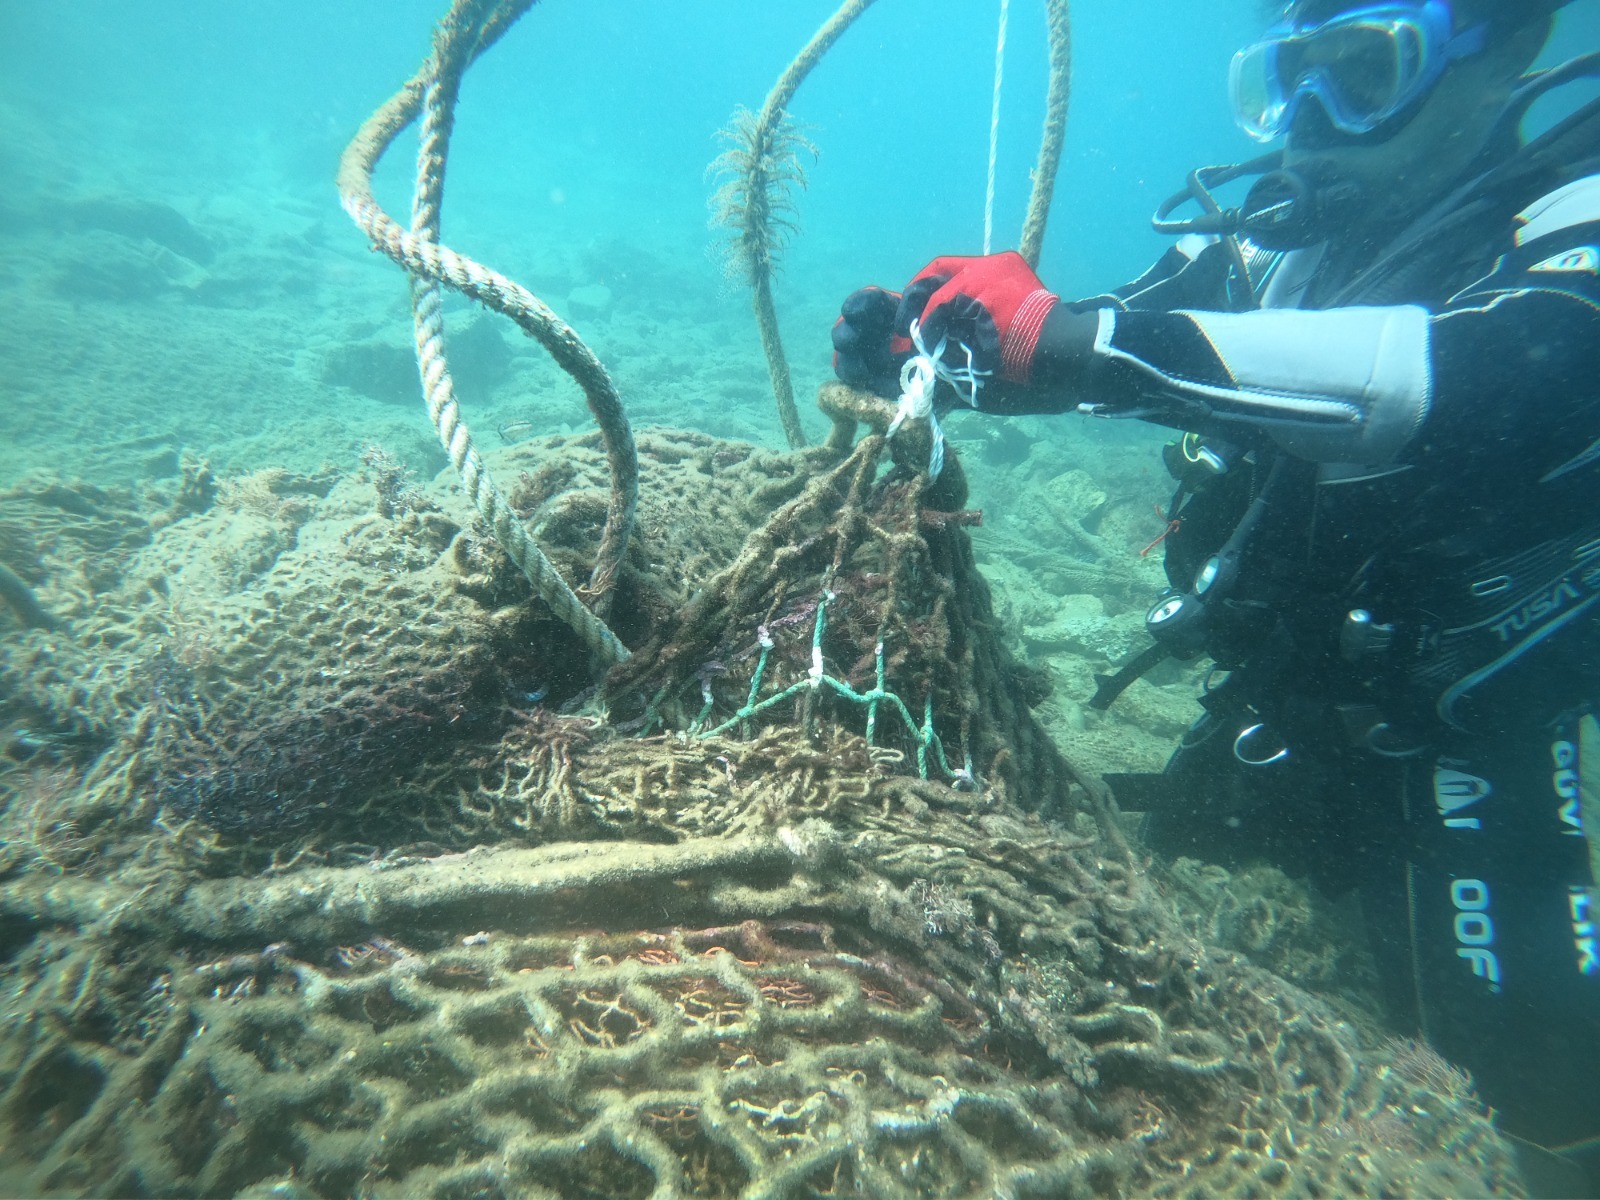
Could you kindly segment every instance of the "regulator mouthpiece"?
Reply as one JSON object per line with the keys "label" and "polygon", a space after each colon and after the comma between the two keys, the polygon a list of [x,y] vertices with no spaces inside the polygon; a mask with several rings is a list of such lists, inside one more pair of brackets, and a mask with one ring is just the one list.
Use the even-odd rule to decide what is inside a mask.
{"label": "regulator mouthpiece", "polygon": [[1354,182],[1337,177],[1331,170],[1310,165],[1302,167],[1285,167],[1263,174],[1252,187],[1240,211],[1239,231],[1255,245],[1269,251],[1286,251],[1309,247],[1327,239],[1361,203],[1361,190]]}

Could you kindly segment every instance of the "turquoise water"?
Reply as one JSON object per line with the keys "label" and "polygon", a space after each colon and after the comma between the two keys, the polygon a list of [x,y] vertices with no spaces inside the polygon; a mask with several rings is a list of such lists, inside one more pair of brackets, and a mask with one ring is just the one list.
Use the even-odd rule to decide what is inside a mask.
{"label": "turquoise water", "polygon": [[[267,469],[357,471],[364,445],[377,444],[425,477],[445,466],[411,374],[406,280],[340,211],[332,177],[340,150],[363,119],[418,67],[440,0],[115,0],[40,5],[0,0],[0,490],[58,477],[109,486],[173,490],[184,462],[204,460],[226,481]],[[776,447],[783,442],[746,293],[725,278],[706,209],[719,132],[739,104],[755,109],[786,63],[836,5],[830,0],[543,0],[468,75],[458,118],[443,216],[446,242],[524,284],[572,323],[613,374],[635,426],[675,425]],[[997,14],[993,0],[881,0],[803,85],[791,111],[818,152],[775,291],[803,421],[814,439],[827,428],[810,399],[831,374],[829,331],[842,296],[869,281],[897,287],[935,254],[981,251]],[[1074,73],[1067,142],[1039,274],[1062,295],[1092,294],[1136,276],[1166,248],[1148,218],[1193,167],[1254,154],[1226,108],[1228,56],[1262,24],[1259,1],[1079,0],[1073,9]],[[1143,611],[1064,591],[1045,566],[1002,570],[1001,617],[1061,685],[1041,717],[1057,737],[1093,748],[1096,768],[1156,769],[1193,712],[1193,680],[1173,675],[1160,695],[1095,724],[1082,712],[1095,670],[1126,656]],[[1170,487],[1153,454],[1164,432],[1066,417],[1011,425],[1042,448],[1024,471],[1025,450],[973,476],[989,534],[1037,540],[1035,488],[1070,506],[1083,498],[1082,465],[1150,528],[1128,521],[1123,557],[1157,586],[1156,562],[1135,557],[1164,524],[1144,514]],[[465,414],[487,446],[499,427],[534,433],[586,432],[592,424],[577,387],[507,324],[482,337],[466,304],[451,301],[452,328],[471,332],[457,361]],[[1012,0],[1000,128],[995,249],[1011,245],[1025,206],[1046,88],[1044,21],[1038,0]],[[404,136],[379,172],[379,199],[402,221],[409,205],[411,136]],[[1563,16],[1549,62],[1600,42],[1600,13],[1585,4]],[[1061,648],[1085,626],[1105,635],[1094,648]],[[978,442],[972,417],[953,430]]]}
{"label": "turquoise water", "polygon": [[[0,432],[14,449],[0,469],[4,479],[137,433],[171,433],[223,466],[312,450],[306,438],[273,439],[287,423],[322,422],[317,440],[399,435],[418,414],[323,384],[326,353],[342,341],[405,337],[399,274],[372,256],[337,207],[330,179],[340,147],[362,118],[417,66],[441,6],[424,2],[26,4],[0,4],[0,93],[6,186],[0,197],[1,287],[10,315],[0,336],[10,379]],[[524,283],[571,319],[616,374],[636,419],[730,429],[753,441],[777,438],[743,297],[721,278],[706,221],[706,166],[720,149],[714,137],[737,104],[757,106],[781,69],[833,5],[713,2],[668,6],[635,0],[599,5],[540,3],[470,75],[461,108],[446,213],[446,240]],[[933,255],[981,249],[997,5],[948,1],[876,5],[823,61],[792,106],[818,150],[777,297],[801,396],[829,373],[827,332],[842,295],[868,281],[896,286]],[[1068,142],[1040,274],[1062,294],[1089,294],[1136,275],[1165,248],[1147,217],[1192,166],[1249,154],[1225,107],[1227,57],[1259,25],[1259,3],[1100,2],[1074,5],[1074,83]],[[1017,234],[1038,139],[1045,71],[1042,13],[1024,0],[1012,12],[1003,101],[996,210],[997,248]],[[138,263],[144,231],[81,210],[108,197],[171,207],[215,253],[201,268]],[[549,402],[554,425],[583,423],[568,388],[530,358],[514,376]],[[567,310],[567,295],[595,282],[610,287],[616,307],[597,321]],[[409,149],[398,147],[385,164],[383,199],[404,212]],[[740,378],[709,393],[686,385],[685,372],[737,363]],[[497,424],[515,402],[508,387],[477,399],[481,419]],[[1568,19],[1563,44],[1584,45],[1596,18]],[[1074,421],[1058,423],[1058,437],[1114,436]]]}
{"label": "turquoise water", "polygon": [[[0,289],[9,311],[0,346],[10,377],[0,433],[13,448],[0,471],[11,479],[34,463],[65,464],[88,447],[136,432],[172,431],[220,463],[244,462],[284,422],[320,419],[369,437],[414,416],[319,386],[321,353],[351,336],[403,336],[401,278],[369,253],[336,206],[330,179],[339,149],[362,117],[416,68],[441,5],[412,0],[315,4],[259,0],[36,5],[0,4],[0,90],[5,188],[0,197]],[[737,104],[755,105],[832,4],[620,1],[601,5],[540,3],[470,76],[461,110],[446,218],[446,239],[525,283],[560,311],[573,287],[614,284],[614,322],[572,320],[612,367],[642,419],[698,424],[731,416],[741,437],[774,439],[742,297],[725,286],[707,249],[705,168],[719,148],[713,137]],[[897,285],[934,254],[980,249],[997,5],[956,1],[891,3],[870,10],[807,82],[792,108],[819,149],[777,299],[802,396],[828,372],[827,332],[840,297],[868,280]],[[1075,75],[1068,144],[1040,273],[1063,294],[1088,294],[1134,276],[1164,248],[1146,218],[1192,166],[1249,153],[1225,110],[1226,59],[1260,22],[1260,4],[1090,0],[1074,5]],[[997,245],[1019,226],[1038,134],[1044,78],[1043,20],[1037,4],[1019,0],[1012,15],[1000,144]],[[173,263],[178,279],[99,279],[105,272],[137,275],[138,229],[99,229],[72,205],[109,196],[171,206],[215,248],[203,281]],[[752,378],[720,395],[652,394],[651,381],[680,374],[712,355],[737,357]],[[387,162],[385,199],[403,212],[406,150]],[[1593,44],[1596,16],[1566,17],[1563,45]],[[725,322],[725,339],[693,336]],[[491,395],[489,420],[511,401]],[[581,412],[555,413],[576,428]]]}
{"label": "turquoise water", "polygon": [[[36,464],[64,468],[91,446],[168,431],[222,467],[312,453],[306,437],[277,440],[285,426],[311,421],[331,458],[341,440],[425,431],[419,412],[323,384],[323,359],[342,340],[405,339],[403,278],[372,254],[337,206],[331,177],[340,147],[366,114],[416,68],[442,5],[406,3],[169,3],[0,6],[0,88],[7,187],[0,197],[1,283],[11,317],[0,337],[11,380],[0,432],[12,449],[0,471],[9,481]],[[637,419],[720,428],[760,442],[778,439],[744,298],[722,280],[705,218],[715,134],[739,103],[754,107],[832,4],[539,3],[469,76],[458,122],[445,221],[446,240],[524,283],[573,321],[615,373]],[[828,373],[828,331],[840,297],[868,280],[895,286],[934,254],[981,248],[997,5],[883,3],[866,14],[806,83],[792,109],[819,150],[777,296],[801,396]],[[1094,290],[1135,274],[1163,248],[1145,219],[1194,162],[1224,160],[1244,149],[1224,106],[1225,59],[1255,20],[1250,3],[1187,10],[1146,0],[1076,6],[1074,95],[1068,145],[1042,271],[1060,291]],[[1002,111],[996,242],[1016,237],[1039,133],[1045,70],[1042,11],[1023,1],[1012,12]],[[139,264],[144,230],[81,209],[109,198],[170,207],[198,232],[214,256],[200,266]],[[530,354],[524,383],[565,397],[549,414],[557,426],[586,420],[559,378],[541,372]],[[598,282],[611,288],[615,308],[598,319],[566,311],[569,292]],[[386,160],[380,197],[404,213],[409,141]],[[496,423],[524,401],[510,387],[470,399],[475,420]],[[707,393],[683,376],[742,376]]]}

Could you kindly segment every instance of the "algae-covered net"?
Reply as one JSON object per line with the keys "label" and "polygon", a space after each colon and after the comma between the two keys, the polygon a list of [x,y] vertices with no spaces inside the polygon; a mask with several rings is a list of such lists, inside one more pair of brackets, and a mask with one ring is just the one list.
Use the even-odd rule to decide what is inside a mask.
{"label": "algae-covered net", "polygon": [[[0,497],[0,551],[52,620],[7,624],[0,664],[10,748],[1,772],[7,1021],[0,1028],[0,1193],[621,1198],[1514,1194],[1507,1150],[1459,1073],[1226,949],[1160,891],[1091,778],[1063,757],[1032,713],[1048,688],[1010,653],[973,554],[961,458],[930,480],[926,429],[887,438],[892,406],[834,385],[820,397],[833,429],[825,444],[785,454],[678,430],[639,434],[637,519],[617,551],[616,437],[545,437],[453,462],[504,481],[504,492],[409,482],[382,450],[312,476],[270,470],[218,482],[198,464],[166,495],[39,479]],[[532,592],[547,571],[608,596],[607,643]],[[502,545],[511,522],[541,547],[537,570]],[[478,5],[478,35],[501,28],[507,10]]]}
{"label": "algae-covered net", "polygon": [[[792,456],[679,432],[642,435],[639,537],[619,575],[616,617],[638,652],[609,682],[613,721],[562,712],[531,696],[573,695],[575,640],[529,605],[527,586],[447,481],[403,495],[370,475],[251,477],[177,519],[116,493],[28,491],[3,501],[48,550],[108,542],[97,594],[49,593],[71,631],[13,631],[4,657],[10,714],[59,744],[7,769],[5,917],[9,1019],[0,1038],[6,1191],[108,1194],[634,1197],[1464,1194],[1515,1189],[1504,1147],[1461,1079],[1424,1061],[1399,1069],[1391,1048],[1290,984],[1187,931],[1031,718],[1034,683],[1003,649],[955,495],[888,461],[880,432]],[[604,507],[605,457],[589,439],[547,438],[489,456],[557,564],[578,577]]]}

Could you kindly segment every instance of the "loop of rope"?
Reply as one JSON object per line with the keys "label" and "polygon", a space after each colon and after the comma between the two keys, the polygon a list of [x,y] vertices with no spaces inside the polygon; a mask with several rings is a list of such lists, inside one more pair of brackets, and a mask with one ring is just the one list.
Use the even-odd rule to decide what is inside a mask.
{"label": "loop of rope", "polygon": [[[493,531],[498,543],[547,605],[608,666],[628,659],[629,652],[599,617],[584,605],[542,551],[489,477],[459,410],[444,348],[441,285],[448,286],[505,315],[542,344],[583,389],[602,432],[613,482],[607,520],[587,590],[602,601],[608,596],[630,535],[637,503],[638,469],[632,433],[609,375],[576,333],[525,288],[438,243],[440,204],[456,97],[463,71],[529,8],[535,0],[459,0],[437,28],[433,53],[420,71],[363,124],[342,155],[338,179],[342,205],[375,247],[412,275],[413,324],[419,371],[430,418],[471,503]],[[411,230],[404,229],[381,208],[372,192],[372,175],[385,150],[421,112],[423,120]]]}
{"label": "loop of rope", "polygon": [[[434,53],[422,69],[364,123],[341,157],[338,181],[343,206],[374,246],[412,275],[414,324],[420,373],[431,419],[468,495],[505,550],[551,609],[608,663],[623,661],[629,652],[597,616],[585,608],[526,531],[488,477],[457,404],[444,350],[440,285],[448,286],[507,316],[542,344],[583,389],[603,434],[613,482],[607,520],[588,590],[603,603],[613,584],[632,527],[637,501],[637,460],[631,432],[608,374],[577,334],[525,288],[438,243],[439,206],[455,97],[463,70],[502,35],[537,0],[458,0],[437,30]],[[1030,264],[1037,265],[1064,134],[1070,78],[1069,0],[1048,0],[1051,72],[1044,134],[1019,251]],[[382,209],[372,193],[372,175],[382,154],[421,111],[426,117],[411,230],[405,230]],[[760,124],[774,129],[799,84],[825,52],[873,0],[847,0],[787,69],[764,104]],[[990,242],[1001,77],[1008,0],[1001,0],[984,247]],[[942,465],[942,435],[932,411],[931,383],[925,384],[927,415],[933,423],[935,476]],[[979,380],[969,367],[950,372],[976,395]]]}

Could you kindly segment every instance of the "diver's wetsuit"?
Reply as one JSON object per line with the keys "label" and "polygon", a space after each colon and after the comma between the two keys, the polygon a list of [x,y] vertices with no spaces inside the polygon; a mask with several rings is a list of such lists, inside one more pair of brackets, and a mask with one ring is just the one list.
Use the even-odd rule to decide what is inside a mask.
{"label": "diver's wetsuit", "polygon": [[1116,779],[1127,808],[1151,808],[1150,837],[1165,852],[1234,861],[1264,855],[1333,889],[1360,887],[1394,1001],[1444,1053],[1470,1068],[1508,1130],[1549,1146],[1600,1135],[1600,955],[1581,780],[1589,775],[1591,831],[1600,842],[1600,730],[1591,714],[1600,700],[1600,173],[1590,166],[1503,204],[1445,216],[1451,231],[1397,269],[1363,279],[1320,264],[1320,248],[1261,258],[1263,312],[1232,312],[1229,252],[1214,239],[1188,236],[1135,284],[1072,307],[1099,312],[1099,333],[1086,387],[1071,396],[1035,388],[984,395],[986,411],[1043,412],[1110,395],[1112,410],[1199,430],[1231,468],[1217,476],[1178,452],[1177,530],[1166,541],[1172,587],[1194,601],[1197,573],[1254,514],[1190,641],[1228,670],[1164,776]]}

